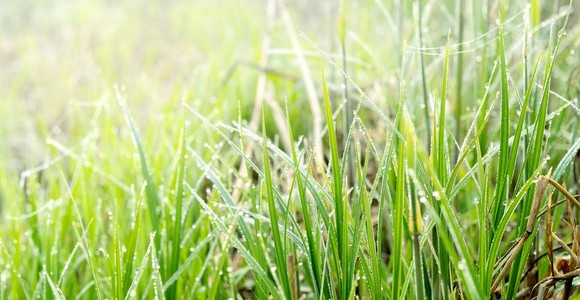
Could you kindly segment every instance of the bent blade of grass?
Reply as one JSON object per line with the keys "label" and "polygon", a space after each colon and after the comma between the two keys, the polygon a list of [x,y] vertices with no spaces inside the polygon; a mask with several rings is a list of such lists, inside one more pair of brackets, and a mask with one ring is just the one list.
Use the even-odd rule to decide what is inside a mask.
{"label": "bent blade of grass", "polygon": [[[264,282],[267,288],[267,292],[271,294],[278,294],[278,290],[272,291],[270,286],[273,284],[272,280],[277,277],[271,275],[268,261],[265,255],[267,251],[263,249],[262,244],[257,242],[248,225],[243,218],[238,218],[238,224],[249,248],[244,248],[248,253],[243,255],[247,259],[247,255],[252,255],[255,262],[259,263],[261,270],[268,274],[268,277],[257,276],[259,280]],[[208,166],[194,150],[188,147],[188,150],[195,159],[207,178],[211,181],[234,216],[238,214],[238,208],[228,190],[217,174]],[[241,150],[238,146],[214,125],[193,109],[184,103],[183,105],[205,123],[224,138],[227,143],[239,153],[242,157],[254,170],[262,178],[264,178],[264,174]],[[303,249],[304,243],[291,232],[287,232],[292,239]],[[266,144],[270,150],[272,145],[260,138],[256,141]],[[281,203],[282,199],[278,192],[274,189],[276,199]],[[296,220],[292,217],[292,227],[297,228]],[[233,242],[235,248],[242,244]],[[282,151],[274,146],[277,151]],[[279,294],[276,298],[280,298]]]}

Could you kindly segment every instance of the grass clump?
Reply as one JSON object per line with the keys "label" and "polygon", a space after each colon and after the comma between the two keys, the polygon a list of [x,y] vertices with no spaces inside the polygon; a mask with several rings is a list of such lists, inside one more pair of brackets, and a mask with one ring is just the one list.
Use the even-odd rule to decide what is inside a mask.
{"label": "grass clump", "polygon": [[[216,2],[152,4],[147,8],[128,1],[118,7],[92,1],[74,5],[55,4],[47,9],[45,20],[34,16],[40,11],[12,2],[8,8],[35,21],[29,23],[13,18],[2,19],[1,33],[12,38],[12,44],[0,42],[0,63],[13,55],[15,77],[2,70],[6,101],[0,102],[0,137],[8,141],[0,146],[0,199],[2,206],[0,257],[0,299],[54,298],[125,299],[465,299],[570,298],[579,292],[576,282],[580,269],[580,239],[575,221],[580,205],[580,116],[577,49],[580,32],[575,3],[476,1],[340,1],[333,10],[310,2],[259,1],[244,7],[230,0]],[[144,24],[155,24],[148,35],[141,31]],[[36,44],[44,45],[42,53],[32,50]],[[216,41],[226,41],[229,47],[218,47]],[[48,78],[54,79],[55,85],[42,84]],[[59,59],[61,51],[70,59]]]}

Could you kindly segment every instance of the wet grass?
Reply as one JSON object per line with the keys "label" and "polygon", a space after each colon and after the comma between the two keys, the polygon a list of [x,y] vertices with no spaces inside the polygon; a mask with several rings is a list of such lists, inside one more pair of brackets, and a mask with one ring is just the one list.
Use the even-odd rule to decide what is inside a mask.
{"label": "wet grass", "polygon": [[[347,1],[327,3],[257,1],[247,5],[225,1],[108,4],[95,1],[43,3],[35,7],[28,1],[13,1],[0,9],[0,63],[0,87],[4,91],[0,105],[0,184],[1,213],[0,298],[179,299],[368,299],[472,299],[555,293],[568,295],[576,289],[565,279],[548,286],[542,278],[565,273],[547,258],[570,259],[563,251],[554,251],[543,235],[552,233],[566,243],[579,243],[563,216],[571,215],[561,203],[574,201],[580,191],[580,112],[578,79],[580,28],[576,3],[469,1]],[[558,199],[554,187],[568,200]]]}

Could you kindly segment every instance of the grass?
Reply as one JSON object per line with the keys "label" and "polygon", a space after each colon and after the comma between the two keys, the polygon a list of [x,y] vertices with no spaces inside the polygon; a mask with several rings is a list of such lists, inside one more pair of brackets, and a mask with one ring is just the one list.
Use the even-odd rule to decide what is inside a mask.
{"label": "grass", "polygon": [[13,1],[0,8],[0,51],[2,100],[0,104],[0,233],[0,299],[401,299],[570,298],[578,292],[579,241],[575,228],[580,189],[580,93],[578,81],[580,28],[577,2],[551,4],[540,1],[358,1],[314,2],[262,0],[243,5],[230,0],[141,4],[130,0],[116,5],[89,0],[72,3]]}

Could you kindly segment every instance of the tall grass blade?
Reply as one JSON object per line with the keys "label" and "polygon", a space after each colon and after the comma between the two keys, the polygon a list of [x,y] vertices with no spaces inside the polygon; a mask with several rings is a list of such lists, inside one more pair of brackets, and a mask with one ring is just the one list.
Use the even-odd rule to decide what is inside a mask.
{"label": "tall grass blade", "polygon": [[131,231],[127,250],[125,260],[124,267],[123,292],[126,297],[129,292],[131,285],[132,280],[131,277],[133,273],[133,261],[135,256],[136,250],[137,241],[141,224],[141,213],[142,195],[138,199],[135,210],[135,216],[134,225]]}
{"label": "tall grass blade", "polygon": [[[124,97],[118,87],[115,86],[115,91],[118,103],[123,113],[125,121],[131,130],[131,132],[134,144],[139,154],[142,174],[146,182],[146,190],[148,210],[153,231],[158,233],[159,229],[161,204],[157,192],[157,188],[150,171],[142,142],[140,136],[139,131],[128,108]],[[161,249],[160,244],[161,244],[160,233],[155,236],[155,249]]]}
{"label": "tall grass blade", "polygon": [[[433,130],[438,134],[434,135],[434,140],[432,152],[435,158],[434,162],[437,175],[438,181],[443,182],[447,182],[448,172],[448,166],[449,158],[446,139],[446,115],[447,87],[448,71],[449,49],[447,45],[445,54],[443,72],[441,93],[439,109],[439,116]],[[449,266],[449,255],[443,245],[442,235],[448,235],[447,230],[433,229],[433,243],[439,257],[439,268],[435,262],[432,263],[433,278],[440,277],[442,290],[440,292],[444,299],[449,299],[451,290],[451,276]],[[441,213],[438,202],[434,205],[436,215]],[[437,279],[435,279],[435,294],[437,298],[439,285]],[[441,197],[439,195],[435,198]]]}
{"label": "tall grass blade", "polygon": [[[293,164],[295,171],[295,178],[298,189],[301,208],[303,219],[303,223],[306,233],[308,253],[310,264],[307,266],[312,274],[313,285],[315,295],[329,299],[330,297],[330,293],[327,285],[322,285],[322,277],[325,271],[321,261],[321,254],[320,241],[315,234],[318,230],[315,228],[310,212],[311,208],[308,202],[306,191],[306,183],[307,179],[303,179],[300,170],[300,164],[298,160],[296,147],[294,143],[292,143],[291,151]],[[286,106],[286,115],[288,132],[291,141],[294,141],[288,108]]]}
{"label": "tall grass blade", "polygon": [[328,131],[332,170],[332,187],[335,210],[335,218],[336,234],[338,250],[338,257],[340,265],[339,272],[340,297],[344,298],[350,294],[351,278],[347,272],[349,263],[348,250],[348,203],[343,193],[343,181],[342,171],[340,167],[338,149],[333,117],[328,90],[325,78],[323,71],[322,78],[325,107],[326,122],[328,127]]}
{"label": "tall grass blade", "polygon": [[[170,278],[178,270],[180,262],[180,245],[182,238],[182,211],[184,191],[183,185],[185,173],[186,137],[185,130],[186,132],[185,124],[182,124],[182,128],[180,136],[180,153],[175,184],[175,220],[173,226],[173,232],[170,236],[172,240],[171,252],[171,256],[169,260],[166,278]],[[177,283],[170,285],[166,292],[167,299],[172,299],[176,298]]]}
{"label": "tall grass blade", "polygon": [[[420,204],[416,189],[414,182],[411,179],[408,184],[409,190],[408,194],[410,199],[409,211],[408,216],[409,230],[412,238],[413,248],[413,255],[415,280],[414,284],[415,288],[415,297],[418,299],[424,299],[425,295],[424,286],[422,252],[420,242],[420,238],[422,230],[422,221]],[[403,113],[404,130],[406,141],[406,147],[405,151],[406,155],[406,163],[408,170],[415,170],[416,166],[416,144],[417,138],[415,134],[411,117],[405,107]]]}
{"label": "tall grass blade", "polygon": [[279,229],[278,212],[274,195],[272,178],[270,168],[270,161],[267,144],[267,135],[265,123],[264,110],[262,110],[262,120],[263,142],[264,168],[265,179],[266,197],[268,205],[269,215],[271,222],[271,226],[273,237],[275,254],[276,260],[277,272],[280,277],[280,281],[282,285],[285,297],[288,299],[292,298],[292,291],[288,274],[287,265],[287,255],[286,250],[283,246]]}
{"label": "tall grass blade", "polygon": [[509,182],[510,174],[507,174],[509,154],[509,130],[510,126],[509,103],[507,69],[504,44],[503,25],[500,24],[498,32],[498,54],[500,57],[501,94],[501,110],[500,133],[499,166],[498,166],[496,187],[492,204],[493,209],[492,210],[492,231],[494,231],[502,217],[504,212],[504,204],[507,199],[507,182]]}
{"label": "tall grass blade", "polygon": [[[464,108],[462,90],[464,74],[463,65],[463,46],[464,24],[464,1],[456,1],[456,11],[457,25],[456,23],[458,44],[457,51],[456,81],[455,90],[455,95],[456,99],[455,104],[455,120],[456,124],[455,139],[461,144],[462,138],[462,117]],[[454,162],[456,162],[459,155],[459,150],[454,150]]]}
{"label": "tall grass blade", "polygon": [[[393,230],[393,255],[392,259],[393,271],[393,281],[391,299],[400,299],[405,292],[402,288],[404,275],[403,272],[403,242],[404,238],[403,234],[404,220],[404,207],[406,191],[405,156],[405,141],[398,139],[397,144],[396,183],[396,194],[392,208]],[[403,119],[403,109],[405,101],[405,89],[403,81],[401,84],[398,108],[396,117],[397,121],[397,131],[405,133],[405,123]]]}
{"label": "tall grass blade", "polygon": [[[346,15],[345,0],[340,1],[338,32],[341,45],[342,63],[344,74],[348,74],[347,63],[347,57],[345,37],[346,25]],[[344,136],[349,136],[348,130],[349,130],[353,114],[352,104],[349,98],[347,77],[343,75],[343,81],[342,85],[343,95],[343,103],[344,107],[343,112],[343,126],[344,130],[343,132]],[[352,147],[349,147],[345,155],[347,158],[347,169],[349,187],[353,187],[356,181],[355,162],[354,153]]]}
{"label": "tall grass blade", "polygon": [[[420,58],[421,78],[423,102],[424,116],[426,121],[430,119],[429,112],[430,108],[428,92],[427,83],[425,72],[425,67],[424,56],[423,52],[419,54]],[[423,27],[422,25],[423,19],[423,10],[424,8],[422,0],[419,0],[417,7],[418,11],[418,30],[419,46],[422,50],[423,46],[423,35],[422,31]],[[431,127],[430,122],[425,122],[426,126],[427,140],[426,146],[431,143]],[[430,147],[427,148],[430,149]]]}

